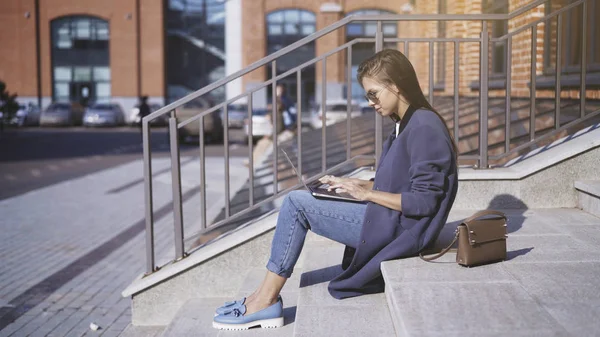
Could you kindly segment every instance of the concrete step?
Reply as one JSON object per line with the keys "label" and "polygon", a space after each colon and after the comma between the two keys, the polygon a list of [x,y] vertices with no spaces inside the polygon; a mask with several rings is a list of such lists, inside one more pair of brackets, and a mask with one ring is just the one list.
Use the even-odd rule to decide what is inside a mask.
{"label": "concrete step", "polygon": [[[399,335],[426,336],[589,336],[600,334],[600,323],[594,318],[600,315],[600,287],[596,281],[600,276],[600,219],[578,209],[542,209],[538,210],[504,210],[509,219],[508,255],[505,262],[470,268],[461,267],[454,262],[455,254],[449,253],[435,263],[427,263],[417,257],[384,262],[381,267],[386,284],[386,293],[393,321]],[[473,211],[453,211],[437,247],[446,245],[458,223]]]}
{"label": "concrete step", "polygon": [[[301,270],[297,268],[297,273],[288,280],[281,293],[284,303],[284,327],[277,329],[269,329],[253,328],[248,330],[238,331],[223,331],[212,328],[212,323],[215,309],[220,306],[226,301],[236,299],[240,299],[251,294],[260,284],[266,273],[266,268],[253,268],[247,275],[237,295],[233,298],[227,298],[223,297],[215,298],[202,298],[190,299],[183,305],[169,325],[165,328],[162,337],[189,336],[252,336],[293,336],[299,282]],[[133,334],[132,337],[137,335]]]}
{"label": "concrete step", "polygon": [[307,243],[304,248],[308,251],[302,267],[304,271],[301,278],[294,335],[298,337],[341,336],[394,336],[395,334],[389,311],[386,302],[384,294],[368,295],[341,300],[331,297],[327,289],[328,282],[342,271],[340,263],[343,255],[344,246],[327,239]]}
{"label": "concrete step", "polygon": [[212,325],[215,309],[220,306],[226,301],[232,300],[228,298],[195,298],[187,301],[180,309],[174,318],[164,331],[161,337],[183,337],[187,336],[204,337],[215,337],[219,335],[220,330],[214,329]]}
{"label": "concrete step", "polygon": [[[296,268],[292,277],[288,279],[280,294],[283,298],[284,312],[284,326],[276,329],[271,329],[253,328],[248,330],[232,331],[221,331],[218,336],[223,337],[238,336],[243,337],[280,336],[284,337],[293,335],[295,325],[299,284],[302,271],[300,268]],[[236,298],[239,299],[250,295],[256,290],[262,281],[266,272],[266,268],[254,268],[248,274]]]}
{"label": "concrete step", "polygon": [[134,326],[133,324],[129,324],[125,329],[118,337],[160,337],[166,327],[162,326]]}
{"label": "concrete step", "polygon": [[578,207],[583,210],[587,212],[596,216],[600,217],[600,181],[596,180],[586,180],[584,181],[575,181],[574,185],[578,193]]}

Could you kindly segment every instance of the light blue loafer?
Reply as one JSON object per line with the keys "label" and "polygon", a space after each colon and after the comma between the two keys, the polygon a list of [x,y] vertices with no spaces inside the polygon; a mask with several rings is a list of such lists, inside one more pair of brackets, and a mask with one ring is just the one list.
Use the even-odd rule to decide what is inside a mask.
{"label": "light blue loafer", "polygon": [[282,303],[279,299],[276,303],[264,309],[249,315],[245,315],[246,311],[246,306],[242,304],[239,308],[234,308],[231,312],[214,317],[213,322],[213,327],[218,329],[227,330],[245,330],[255,326],[259,326],[262,328],[276,328],[284,326],[283,307]]}
{"label": "light blue loafer", "polygon": [[[245,303],[246,298],[245,297],[238,301],[231,301],[227,302],[222,306],[216,309],[214,316],[226,314],[231,312],[233,309],[238,308]],[[283,301],[281,295],[278,295],[278,301],[281,301],[283,305]]]}
{"label": "light blue loafer", "polygon": [[227,302],[222,306],[216,309],[215,316],[220,315],[222,315],[231,312],[233,309],[238,308],[244,304],[246,299],[245,297],[238,301],[231,301]]}

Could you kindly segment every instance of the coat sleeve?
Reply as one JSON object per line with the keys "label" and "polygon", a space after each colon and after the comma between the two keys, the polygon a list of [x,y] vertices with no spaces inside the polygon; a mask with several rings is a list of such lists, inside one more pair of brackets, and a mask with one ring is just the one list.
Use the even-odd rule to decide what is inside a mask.
{"label": "coat sleeve", "polygon": [[402,212],[407,216],[418,216],[416,217],[432,216],[436,213],[439,202],[444,193],[446,186],[446,176],[450,170],[453,158],[453,151],[446,134],[444,130],[439,130],[427,125],[423,125],[412,129],[408,136],[408,152],[410,159],[410,166],[409,171],[411,186],[410,192],[403,192],[401,195],[401,202]]}

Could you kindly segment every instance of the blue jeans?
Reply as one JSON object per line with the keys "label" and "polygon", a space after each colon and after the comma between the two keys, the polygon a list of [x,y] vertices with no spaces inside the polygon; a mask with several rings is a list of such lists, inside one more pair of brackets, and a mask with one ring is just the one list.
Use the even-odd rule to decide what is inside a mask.
{"label": "blue jeans", "polygon": [[364,204],[313,198],[307,190],[291,191],[286,197],[280,209],[271,249],[271,254],[267,266],[269,271],[286,278],[291,276],[296,263],[302,250],[307,231],[311,230],[315,233],[354,248],[358,247],[366,205]]}

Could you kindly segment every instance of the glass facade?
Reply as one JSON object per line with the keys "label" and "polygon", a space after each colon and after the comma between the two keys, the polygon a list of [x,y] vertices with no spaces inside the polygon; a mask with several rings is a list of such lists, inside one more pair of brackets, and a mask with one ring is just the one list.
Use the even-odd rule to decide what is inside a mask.
{"label": "glass facade", "polygon": [[[315,32],[316,30],[316,18],[315,14],[309,11],[297,9],[286,9],[272,12],[266,15],[267,35],[267,55],[271,54]],[[314,58],[316,53],[314,41],[301,47],[292,52],[277,59],[276,66],[277,75],[283,73],[290,69]],[[302,70],[302,84],[303,110],[307,110],[314,101],[315,89],[315,70],[314,66],[308,66]],[[297,95],[297,84],[296,75],[284,78],[278,82],[286,87],[286,94],[294,101],[296,101]],[[267,74],[268,78],[272,78],[272,69],[269,65],[267,68]],[[268,89],[267,94],[269,100],[271,99],[272,91]]]}
{"label": "glass facade", "polygon": [[[364,91],[356,78],[359,64],[366,59],[374,54],[375,48],[375,43],[358,43],[353,46],[352,51],[352,98],[360,101],[364,101]],[[356,38],[372,38],[376,36],[377,24],[375,21],[366,21],[364,22],[354,22],[347,25],[346,30],[346,40],[348,42]],[[384,22],[382,28],[384,37],[397,37],[398,31],[396,22]],[[389,11],[373,9],[364,9],[347,13],[347,16],[352,15],[368,15],[397,14]],[[383,48],[396,48],[396,43],[385,43]],[[343,94],[346,95],[346,89]]]}
{"label": "glass facade", "polygon": [[110,82],[111,78],[109,60],[109,25],[107,21],[98,18],[86,16],[68,16],[51,21],[52,71],[52,101],[77,102],[85,106],[97,101],[109,101],[111,97]]}
{"label": "glass facade", "polygon": [[[172,102],[225,76],[225,6],[224,1],[216,0],[167,0],[165,55],[166,61],[167,103]],[[210,99],[218,102],[225,99],[225,88],[223,87],[210,92]]]}

